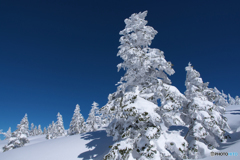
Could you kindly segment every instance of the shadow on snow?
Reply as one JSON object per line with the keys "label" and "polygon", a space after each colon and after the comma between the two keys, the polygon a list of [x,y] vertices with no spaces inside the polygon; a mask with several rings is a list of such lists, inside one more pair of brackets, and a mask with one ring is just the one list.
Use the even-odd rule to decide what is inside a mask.
{"label": "shadow on snow", "polygon": [[77,157],[79,158],[83,158],[83,160],[87,160],[91,159],[98,160],[102,160],[104,156],[105,155],[109,152],[110,148],[109,147],[111,144],[112,146],[114,142],[112,137],[107,137],[107,134],[105,130],[98,130],[100,131],[90,132],[86,133],[81,136],[81,139],[88,140],[93,140],[86,144],[86,147],[90,149],[93,148],[93,149],[82,153]]}

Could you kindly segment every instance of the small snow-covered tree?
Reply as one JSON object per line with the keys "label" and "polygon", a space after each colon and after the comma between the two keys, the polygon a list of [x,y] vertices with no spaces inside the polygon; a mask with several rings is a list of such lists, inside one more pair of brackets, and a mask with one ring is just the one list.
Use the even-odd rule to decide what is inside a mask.
{"label": "small snow-covered tree", "polygon": [[43,132],[44,135],[47,134],[47,130],[45,126]]}
{"label": "small snow-covered tree", "polygon": [[215,87],[214,86],[214,91],[216,95],[215,102],[214,100],[215,105],[219,106],[226,107],[228,106],[227,97],[226,93],[225,95],[223,91],[221,92]]}
{"label": "small snow-covered tree", "polygon": [[35,126],[33,132],[34,137],[35,136],[38,135],[38,131],[37,126]]}
{"label": "small snow-covered tree", "polygon": [[101,121],[99,113],[99,109],[98,106],[99,104],[95,102],[93,102],[92,107],[90,111],[89,116],[86,122],[87,123],[86,126],[86,130],[89,132],[95,131],[101,127]]}
{"label": "small snow-covered tree", "polygon": [[29,143],[29,141],[27,137],[28,134],[29,136],[28,127],[27,129],[28,124],[27,115],[26,113],[25,115],[21,122],[17,126],[17,130],[12,133],[10,138],[8,138],[8,144],[3,147],[3,150],[4,152],[12,149],[18,148],[23,146],[27,143]]}
{"label": "small snow-covered tree", "polygon": [[38,135],[42,135],[43,133],[42,128],[41,130],[41,125],[38,125]]}
{"label": "small snow-covered tree", "polygon": [[49,125],[47,132],[46,139],[52,139],[57,138],[58,134],[55,122],[53,121],[51,122],[53,123]]}
{"label": "small snow-covered tree", "polygon": [[5,140],[9,140],[11,137],[12,131],[11,133],[11,128],[10,126],[7,132],[2,132],[2,130],[0,130],[0,134],[3,134],[5,136]]}
{"label": "small snow-covered tree", "polygon": [[240,100],[239,96],[236,96],[235,99],[235,105],[240,105]]}
{"label": "small snow-covered tree", "polygon": [[70,126],[68,130],[68,135],[80,134],[81,133],[85,132],[85,126],[84,119],[81,113],[80,112],[80,106],[77,104],[75,109],[74,112],[72,119],[71,123],[70,121]]}
{"label": "small snow-covered tree", "polygon": [[52,139],[52,126],[53,125],[49,124],[46,135],[46,139]]}
{"label": "small snow-covered tree", "polygon": [[28,137],[29,135],[29,123],[28,118],[26,113],[25,115],[21,122],[20,123],[21,127],[22,125],[22,129],[21,130],[23,131],[20,131]]}
{"label": "small snow-covered tree", "polygon": [[183,118],[187,125],[189,123],[189,130],[185,138],[189,143],[189,151],[188,149],[189,158],[200,158],[205,156],[206,152],[208,152],[215,147],[218,147],[218,142],[216,138],[218,138],[222,141],[225,141],[225,137],[224,135],[225,131],[230,129],[228,125],[225,117],[218,111],[220,106],[216,106],[215,104],[208,100],[207,96],[205,96],[204,88],[206,90],[206,83],[204,84],[200,75],[190,64],[186,67],[187,75],[185,85],[187,89],[184,93],[189,101],[183,108]]}
{"label": "small snow-covered tree", "polygon": [[[112,121],[106,130],[108,134],[117,142],[112,146],[110,151],[104,158],[105,160],[134,159],[144,160],[147,159],[172,159],[176,158],[180,159],[187,158],[185,154],[187,143],[180,135],[180,133],[176,131],[168,131],[168,127],[172,125],[180,125],[184,124],[179,115],[179,110],[186,99],[184,95],[179,92],[177,88],[171,85],[171,82],[167,75],[172,75],[174,72],[171,62],[166,62],[163,51],[154,48],[150,48],[151,43],[157,33],[152,27],[146,26],[147,22],[145,19],[147,11],[136,14],[132,14],[130,18],[125,20],[125,29],[120,32],[121,37],[118,55],[123,59],[122,63],[118,64],[118,69],[122,68],[126,71],[125,75],[121,78],[116,92],[108,96],[108,103],[100,110],[104,115],[108,115],[109,120]],[[161,101],[161,106],[158,108],[158,101]]]}
{"label": "small snow-covered tree", "polygon": [[34,127],[35,127],[33,123],[31,123],[31,125],[30,136],[35,136],[34,133]]}
{"label": "small snow-covered tree", "polygon": [[228,94],[228,101],[230,105],[235,105],[235,99],[233,97],[232,98],[230,94]]}
{"label": "small snow-covered tree", "polygon": [[64,128],[62,115],[58,112],[57,116],[56,129],[56,134],[57,138],[58,136],[62,136],[65,135],[65,128]]}

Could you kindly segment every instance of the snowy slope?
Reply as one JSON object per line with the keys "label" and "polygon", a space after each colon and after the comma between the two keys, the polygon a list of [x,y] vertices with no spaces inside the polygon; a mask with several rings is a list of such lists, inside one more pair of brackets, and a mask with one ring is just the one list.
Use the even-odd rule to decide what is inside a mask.
{"label": "snowy slope", "polygon": [[[30,143],[21,148],[16,149],[1,153],[2,152],[1,148],[8,142],[6,141],[0,141],[0,160],[87,160],[91,159],[98,160],[102,160],[104,155],[109,151],[109,146],[113,144],[112,137],[107,137],[105,130],[103,129],[94,132],[89,132],[84,134],[65,137],[61,137],[56,139],[50,140],[46,140],[44,135],[32,137],[30,137]],[[227,143],[223,144],[218,148],[220,152],[238,152],[239,155],[240,153],[240,106],[229,106],[225,115],[228,119],[229,124],[234,133],[228,134],[232,137],[230,138]],[[203,160],[211,160],[236,159],[240,159],[240,155],[238,156],[218,156],[212,157],[208,157]]]}
{"label": "snowy slope", "polygon": [[[55,139],[50,140],[46,140],[44,135],[32,137],[30,137],[30,143],[23,147],[5,152],[0,154],[0,160],[87,160],[94,156],[94,159],[101,159],[109,150],[109,146],[113,144],[112,137],[107,137],[105,130],[101,130],[94,132],[89,132],[85,134],[79,135],[75,135],[66,137],[62,137]],[[8,141],[0,141],[0,147],[4,146]]]}

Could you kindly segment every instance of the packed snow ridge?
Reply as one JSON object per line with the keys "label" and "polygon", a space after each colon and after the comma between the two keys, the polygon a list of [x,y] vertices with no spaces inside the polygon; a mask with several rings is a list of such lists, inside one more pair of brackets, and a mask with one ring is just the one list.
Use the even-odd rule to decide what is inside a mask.
{"label": "packed snow ridge", "polygon": [[211,155],[218,159],[227,157],[217,157],[220,152],[229,153],[232,157],[237,159],[239,142],[240,100],[238,96],[234,99],[228,93],[228,96],[216,88],[208,88],[208,82],[204,83],[198,71],[196,71],[190,63],[185,69],[187,73],[185,82],[186,90],[183,95],[175,86],[171,85],[171,80],[167,77],[175,73],[171,63],[166,61],[163,51],[155,48],[149,48],[157,32],[154,28],[147,26],[146,16],[148,11],[132,14],[129,18],[124,21],[126,25],[124,30],[120,31],[121,38],[118,55],[123,59],[123,62],[117,65],[118,70],[123,69],[127,71],[117,84],[117,91],[108,95],[108,103],[99,109],[97,103],[93,101],[92,108],[86,121],[80,112],[80,106],[77,104],[68,130],[64,129],[62,115],[58,113],[56,122],[53,121],[49,126],[42,131],[40,124],[37,129],[32,123],[29,131],[29,122],[26,114],[14,132],[11,132],[11,127],[6,133],[1,131],[0,133],[5,135],[6,140],[1,142],[2,153],[0,155],[0,160],[5,160],[9,159],[14,160],[40,160],[44,159],[49,160],[99,159],[104,160],[151,160],[196,159],[208,158]]}

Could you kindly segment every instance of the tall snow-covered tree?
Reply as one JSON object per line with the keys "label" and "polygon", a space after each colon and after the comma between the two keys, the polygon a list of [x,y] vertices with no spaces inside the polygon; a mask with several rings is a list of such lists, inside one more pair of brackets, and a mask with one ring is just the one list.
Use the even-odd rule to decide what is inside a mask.
{"label": "tall snow-covered tree", "polygon": [[235,99],[233,97],[232,98],[230,94],[228,94],[228,101],[230,105],[235,105]]}
{"label": "tall snow-covered tree", "polygon": [[8,144],[3,147],[3,150],[4,152],[12,149],[18,148],[23,146],[27,143],[29,143],[28,136],[29,135],[28,126],[29,122],[28,124],[27,114],[25,114],[25,115],[21,122],[17,126],[17,130],[12,133],[10,138],[8,140]]}
{"label": "tall snow-covered tree", "polygon": [[89,132],[95,131],[101,127],[101,119],[99,113],[99,107],[98,109],[99,104],[95,102],[93,102],[92,107],[90,111],[89,116],[86,122],[87,123],[86,126],[86,130]]}
{"label": "tall snow-covered tree", "polygon": [[81,133],[85,132],[85,126],[84,119],[81,113],[80,112],[80,106],[77,104],[75,109],[74,112],[72,119],[71,123],[70,121],[70,126],[68,130],[68,135],[80,134]]}
{"label": "tall snow-covered tree", "polygon": [[65,135],[65,128],[64,127],[62,115],[58,112],[57,116],[56,129],[56,134],[57,136],[61,136]]}
{"label": "tall snow-covered tree", "polygon": [[200,75],[190,64],[186,67],[187,75],[185,85],[187,89],[184,93],[189,101],[183,108],[183,118],[187,125],[189,123],[189,130],[185,138],[189,143],[189,148],[188,153],[189,158],[200,158],[208,152],[215,147],[218,147],[218,142],[217,138],[221,140],[221,141],[225,141],[225,137],[224,135],[225,131],[230,129],[225,118],[217,109],[221,106],[217,106],[209,100],[205,94],[204,89],[206,89],[206,83],[204,84]]}
{"label": "tall snow-covered tree", "polygon": [[[150,48],[151,43],[157,33],[152,27],[146,26],[147,22],[145,19],[147,11],[136,14],[132,14],[130,18],[125,20],[125,29],[120,32],[121,37],[118,55],[123,59],[122,63],[118,64],[118,69],[122,68],[126,71],[125,75],[121,78],[116,92],[108,96],[108,103],[100,110],[104,115],[108,114],[111,121],[106,131],[117,142],[112,146],[110,151],[104,158],[105,160],[132,159],[172,159],[177,158],[181,159],[186,158],[185,154],[187,143],[180,135],[180,133],[176,131],[168,131],[168,127],[172,125],[179,125],[184,124],[179,115],[179,110],[186,100],[185,96],[180,93],[177,88],[171,85],[171,82],[167,75],[172,75],[174,72],[171,62],[166,62],[163,51],[154,48]],[[161,106],[158,108],[158,101],[161,101]]]}

